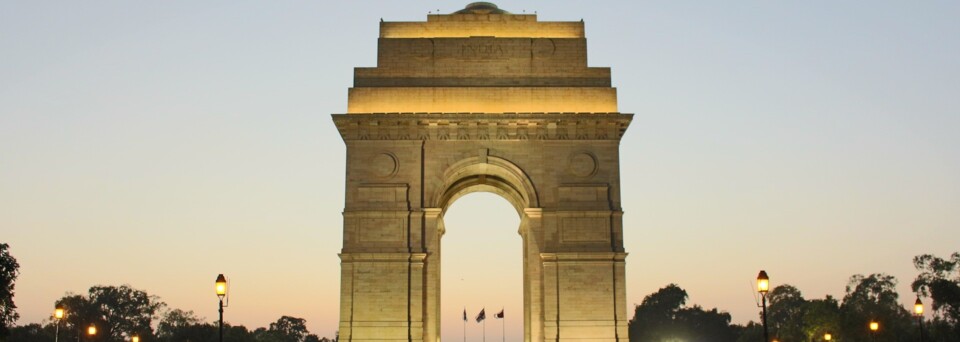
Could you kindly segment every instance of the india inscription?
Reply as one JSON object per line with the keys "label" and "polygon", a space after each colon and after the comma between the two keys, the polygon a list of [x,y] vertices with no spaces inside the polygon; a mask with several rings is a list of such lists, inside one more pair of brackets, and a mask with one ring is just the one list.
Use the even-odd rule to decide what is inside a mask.
{"label": "india inscription", "polygon": [[340,339],[346,341],[440,341],[441,242],[445,231],[444,215],[449,205],[465,194],[482,190],[507,198],[521,218],[523,284],[524,341],[628,341],[622,215],[620,201],[619,143],[633,116],[618,112],[616,89],[610,86],[610,68],[588,67],[583,22],[540,22],[535,14],[511,14],[488,3],[474,3],[452,14],[430,14],[425,22],[380,22],[377,67],[355,68],[354,85],[348,91],[348,113],[332,115],[348,151],[341,263]]}
{"label": "india inscription", "polygon": [[503,57],[505,55],[503,47],[497,44],[472,43],[474,44],[464,43],[461,46],[460,53],[461,57],[468,58],[474,57],[489,58]]}

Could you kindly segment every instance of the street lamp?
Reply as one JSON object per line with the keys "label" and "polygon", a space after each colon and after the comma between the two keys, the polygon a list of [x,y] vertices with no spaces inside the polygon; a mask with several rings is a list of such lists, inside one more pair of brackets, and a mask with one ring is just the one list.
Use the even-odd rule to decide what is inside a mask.
{"label": "street lamp", "polygon": [[827,341],[831,341],[832,339],[832,334],[829,333],[825,333],[823,337],[824,340]]}
{"label": "street lamp", "polygon": [[869,328],[871,332],[872,339],[876,341],[876,336],[877,332],[879,329],[879,324],[876,320],[871,320],[869,323]]}
{"label": "street lamp", "polygon": [[65,312],[64,307],[59,304],[55,306],[55,309],[54,316],[56,323],[55,342],[57,342],[59,338],[59,329],[60,321],[64,318]]}
{"label": "street lamp", "polygon": [[139,336],[135,335],[131,337],[131,342],[140,342],[140,340]]}
{"label": "street lamp", "polygon": [[762,320],[764,331],[764,342],[770,341],[769,336],[767,324],[766,311],[766,295],[769,290],[769,278],[767,274],[764,270],[761,270],[757,278],[757,289],[760,294],[762,298]]}
{"label": "street lamp", "polygon": [[87,328],[87,332],[88,338],[92,339],[97,333],[97,328],[94,324],[90,323],[92,324]]}
{"label": "street lamp", "polygon": [[219,299],[219,341],[222,342],[223,340],[223,317],[224,299],[227,293],[227,283],[226,279],[223,274],[219,274],[216,280],[215,287],[216,293]]}
{"label": "street lamp", "polygon": [[920,341],[923,342],[924,340],[923,328],[922,324],[923,318],[923,313],[924,309],[923,304],[919,297],[915,300],[914,310],[915,314],[918,320],[918,327],[920,334]]}

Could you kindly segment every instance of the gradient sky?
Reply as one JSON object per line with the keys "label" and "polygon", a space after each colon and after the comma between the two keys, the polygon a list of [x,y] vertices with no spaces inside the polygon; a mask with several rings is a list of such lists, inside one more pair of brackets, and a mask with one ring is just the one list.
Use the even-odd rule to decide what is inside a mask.
{"label": "gradient sky", "polygon": [[[0,1],[0,236],[22,265],[15,298],[22,324],[46,320],[56,299],[68,292],[84,293],[89,286],[128,284],[160,297],[171,307],[192,310],[211,321],[216,318],[215,276],[222,272],[232,279],[232,295],[225,319],[254,329],[286,315],[306,318],[311,332],[330,337],[336,331],[343,200],[344,146],[328,114],[345,112],[353,67],[375,66],[378,21],[423,21],[428,11],[453,12],[467,3],[455,2],[184,1],[142,2],[96,1]],[[728,311],[739,324],[758,318],[751,284],[760,268],[769,271],[772,285],[795,284],[807,298],[842,295],[849,275],[884,272],[898,277],[902,303],[912,302],[913,256],[927,252],[943,256],[960,249],[960,22],[960,3],[953,1],[786,2],[670,1],[624,2],[497,2],[512,12],[538,12],[541,20],[586,21],[589,65],[611,67],[621,112],[637,114],[620,147],[629,306],[670,282],[687,289],[693,303]],[[517,338],[522,330],[519,220],[505,200],[489,194],[471,194],[454,203],[447,217],[443,265],[443,337],[460,339],[464,305],[471,318],[485,305],[488,315],[506,307],[508,337]],[[500,338],[500,321],[490,320],[486,337]],[[471,322],[467,333],[479,340],[480,326]]]}

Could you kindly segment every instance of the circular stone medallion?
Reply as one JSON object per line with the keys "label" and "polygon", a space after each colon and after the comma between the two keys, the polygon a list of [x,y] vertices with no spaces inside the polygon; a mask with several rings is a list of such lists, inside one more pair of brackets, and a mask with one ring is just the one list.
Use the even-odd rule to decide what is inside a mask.
{"label": "circular stone medallion", "polygon": [[373,174],[380,177],[390,177],[396,174],[398,170],[398,163],[396,157],[389,153],[381,153],[374,156],[370,161],[370,167]]}
{"label": "circular stone medallion", "polygon": [[534,57],[549,57],[553,55],[556,50],[556,46],[553,40],[549,38],[541,38],[537,39],[532,39],[532,49]]}
{"label": "circular stone medallion", "polygon": [[576,152],[569,157],[569,170],[571,174],[580,177],[588,177],[594,175],[597,170],[597,162],[595,157],[590,152]]}

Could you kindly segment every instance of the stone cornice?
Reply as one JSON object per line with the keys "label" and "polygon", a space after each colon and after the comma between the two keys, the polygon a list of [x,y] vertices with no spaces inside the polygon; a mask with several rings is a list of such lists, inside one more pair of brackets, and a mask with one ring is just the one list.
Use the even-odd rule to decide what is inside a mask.
{"label": "stone cornice", "polygon": [[620,140],[634,115],[619,113],[376,113],[362,114],[352,113],[350,114],[332,114],[333,119],[344,141],[359,140],[494,140],[506,141],[517,140]]}

